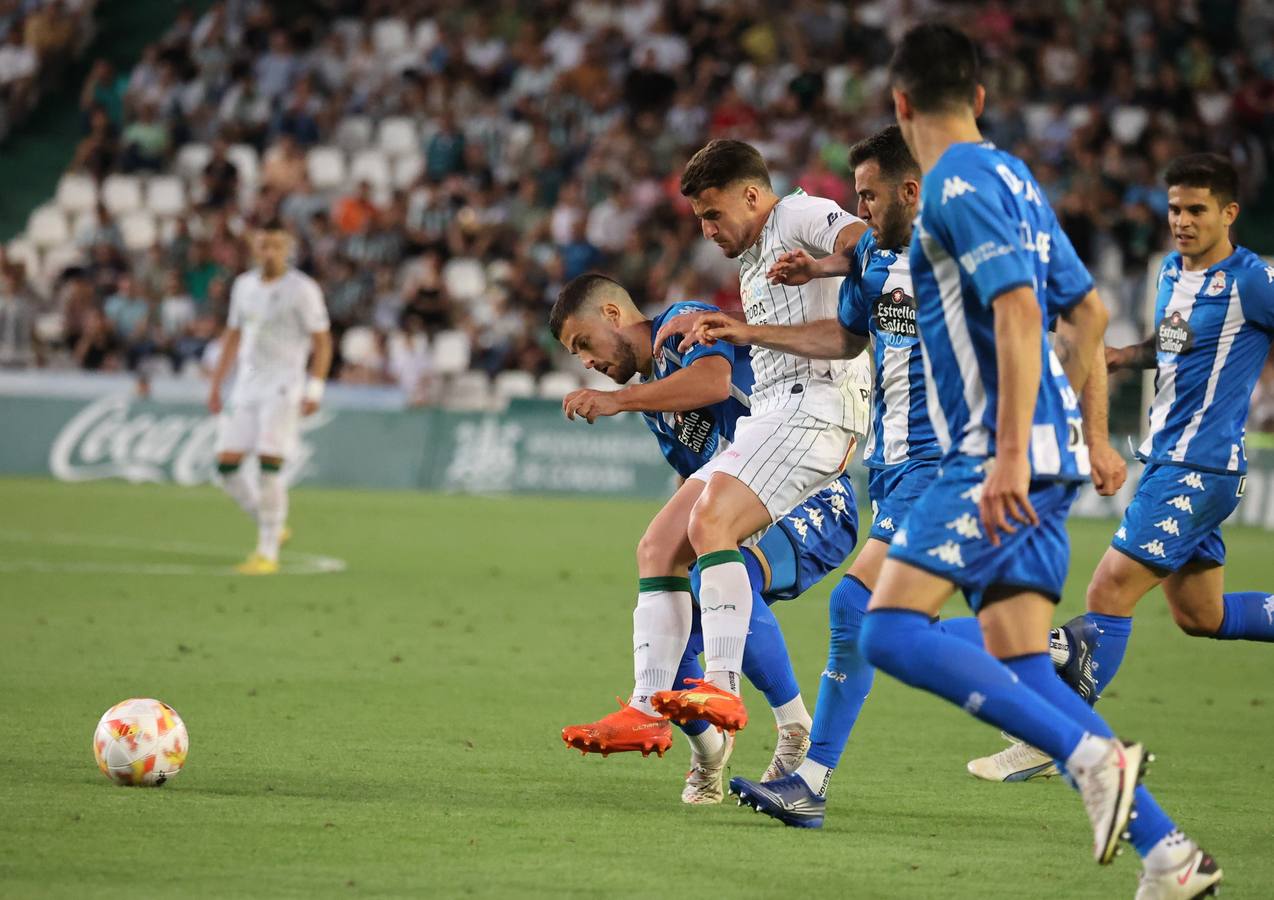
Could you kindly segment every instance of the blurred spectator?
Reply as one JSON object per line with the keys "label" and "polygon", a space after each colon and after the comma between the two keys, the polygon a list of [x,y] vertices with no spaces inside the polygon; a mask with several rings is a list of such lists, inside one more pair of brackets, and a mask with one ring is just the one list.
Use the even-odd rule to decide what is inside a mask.
{"label": "blurred spectator", "polygon": [[364,231],[369,228],[376,213],[376,208],[371,198],[371,185],[367,182],[359,182],[356,193],[346,195],[338,199],[332,210],[332,221],[339,233],[347,237]]}
{"label": "blurred spectator", "polygon": [[167,123],[159,118],[157,106],[151,102],[142,106],[137,118],[126,127],[121,135],[122,157],[122,169],[128,173],[140,170],[157,171],[163,169],[170,146],[170,135]]}
{"label": "blurred spectator", "polygon": [[38,56],[31,46],[24,43],[21,29],[12,26],[0,46],[0,98],[10,109],[23,110],[29,108],[33,100],[35,86],[34,82],[38,67]]}
{"label": "blurred spectator", "polygon": [[219,209],[236,200],[239,192],[239,170],[228,157],[229,143],[223,138],[219,138],[212,144],[212,155],[202,172],[201,181],[203,193],[203,202],[208,208]]}
{"label": "blurred spectator", "polygon": [[38,364],[40,355],[36,335],[36,318],[39,310],[37,300],[15,273],[0,268],[0,368],[24,367]]}
{"label": "blurred spectator", "polygon": [[104,304],[104,313],[115,335],[124,346],[129,370],[135,369],[142,358],[154,351],[155,345],[152,339],[152,313],[151,304],[140,292],[131,276],[125,275],[119,279],[116,291]]}

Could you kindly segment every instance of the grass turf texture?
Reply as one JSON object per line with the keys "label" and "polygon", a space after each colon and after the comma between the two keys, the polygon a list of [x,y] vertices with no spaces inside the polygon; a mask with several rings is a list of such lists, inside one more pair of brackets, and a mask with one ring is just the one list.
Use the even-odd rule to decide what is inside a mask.
{"label": "grass turf texture", "polygon": [[[1131,897],[1138,867],[1131,851],[1106,870],[1092,864],[1083,807],[1060,782],[997,786],[976,782],[963,771],[967,758],[1000,749],[999,735],[952,707],[886,679],[879,679],[831,791],[828,822],[822,833],[788,829],[734,805],[690,809],[677,801],[689,748],[679,734],[667,758],[578,756],[560,743],[560,726],[604,715],[631,684],[629,637],[634,587],[633,546],[655,506],[633,502],[474,498],[316,490],[293,492],[295,550],[345,558],[342,574],[257,578],[151,574],[153,564],[230,565],[253,545],[250,528],[229,500],[210,489],[0,479],[0,673],[8,732],[0,747],[0,896],[131,897],[159,892],[188,896],[630,896],[726,889],[732,896],[940,897]],[[1127,663],[1102,709],[1121,733],[1143,739],[1159,754],[1148,781],[1167,808],[1221,859],[1232,897],[1266,896],[1274,876],[1270,743],[1274,735],[1274,659],[1268,646],[1190,639],[1176,632],[1157,593],[1143,602]],[[187,770],[162,789],[115,788],[95,770],[90,744],[93,727],[106,707],[129,696],[156,696],[174,705],[189,726],[192,747]],[[825,658],[827,582],[779,611],[811,710]],[[1230,528],[1230,589],[1270,589],[1267,533]],[[1074,614],[1113,524],[1073,521],[1074,559],[1062,619]],[[774,732],[762,698],[748,692],[753,724],[741,734],[731,770],[758,777],[769,758]],[[143,573],[53,571],[86,560],[143,568]],[[177,542],[207,545],[212,556],[145,549]],[[120,546],[67,544],[68,532]]]}

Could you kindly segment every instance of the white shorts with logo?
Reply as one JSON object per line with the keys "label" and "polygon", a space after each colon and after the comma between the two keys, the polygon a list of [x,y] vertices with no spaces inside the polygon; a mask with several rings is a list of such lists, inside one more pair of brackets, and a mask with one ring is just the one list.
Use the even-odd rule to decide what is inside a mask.
{"label": "white shorts with logo", "polygon": [[761,501],[775,522],[812,494],[827,487],[842,473],[856,442],[851,431],[794,409],[781,408],[737,419],[733,443],[690,477],[706,483],[718,472],[733,476],[751,489]]}
{"label": "white shorts with logo", "polygon": [[216,452],[239,452],[271,457],[287,458],[294,453],[298,440],[302,384],[277,383],[263,386],[247,385],[236,386],[218,419]]}

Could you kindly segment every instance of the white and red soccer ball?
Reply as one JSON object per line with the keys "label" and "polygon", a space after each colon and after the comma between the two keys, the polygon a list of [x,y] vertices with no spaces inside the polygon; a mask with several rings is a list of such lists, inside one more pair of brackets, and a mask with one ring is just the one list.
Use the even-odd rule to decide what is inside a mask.
{"label": "white and red soccer ball", "polygon": [[159,700],[147,698],[132,698],[112,706],[100,719],[93,740],[95,758],[100,769],[110,780],[121,785],[160,786],[180,772],[185,763],[189,745],[187,730],[181,718],[173,708]]}

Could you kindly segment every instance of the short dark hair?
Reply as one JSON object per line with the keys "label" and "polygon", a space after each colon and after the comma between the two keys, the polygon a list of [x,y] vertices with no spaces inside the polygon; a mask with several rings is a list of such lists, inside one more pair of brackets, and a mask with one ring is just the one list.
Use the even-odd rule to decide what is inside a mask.
{"label": "short dark hair", "polygon": [[972,106],[981,79],[979,54],[976,45],[965,33],[952,25],[941,23],[928,23],[915,26],[907,31],[895,49],[889,65],[890,82],[893,87],[906,94],[916,111],[922,113],[948,112],[963,105]]}
{"label": "short dark hair", "polygon": [[577,276],[569,281],[561,290],[550,311],[549,326],[554,339],[560,339],[562,329],[566,320],[578,312],[599,290],[613,288],[627,295],[626,290],[615,280],[599,273],[591,272]]}
{"label": "short dark hair", "polygon": [[1184,186],[1209,189],[1223,207],[1237,199],[1239,186],[1238,173],[1232,162],[1224,156],[1214,153],[1195,153],[1178,157],[1170,162],[1164,175],[1164,181],[1168,187],[1180,185]]}
{"label": "short dark hair", "polygon": [[687,164],[681,176],[680,191],[683,196],[693,197],[708,189],[722,188],[739,181],[752,181],[771,188],[769,172],[763,157],[754,147],[742,141],[727,139],[717,139],[710,142],[694,154]]}
{"label": "short dark hair", "polygon": [[864,163],[872,160],[876,161],[883,176],[890,181],[897,182],[909,176],[919,179],[921,174],[919,165],[912,156],[902,136],[900,127],[896,123],[858,142],[849,151],[849,162],[851,169],[856,169]]}

